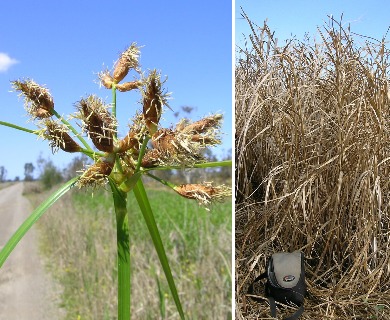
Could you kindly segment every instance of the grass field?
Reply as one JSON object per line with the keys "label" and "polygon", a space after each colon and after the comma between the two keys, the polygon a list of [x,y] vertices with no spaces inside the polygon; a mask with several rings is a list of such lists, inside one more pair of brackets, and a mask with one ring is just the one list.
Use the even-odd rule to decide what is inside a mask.
{"label": "grass field", "polygon": [[[39,222],[43,250],[48,258],[48,268],[63,287],[62,304],[67,313],[66,319],[116,319],[116,237],[115,220],[109,191],[95,191],[93,197],[83,190],[74,189],[48,211]],[[231,243],[232,207],[230,201],[214,205],[209,212],[198,206],[196,202],[179,197],[170,191],[153,189],[148,194],[174,276],[184,310],[188,319],[231,319]],[[130,194],[128,208],[130,215],[130,228],[132,283],[132,318],[137,319],[178,319],[179,317],[142,216],[132,194]]]}

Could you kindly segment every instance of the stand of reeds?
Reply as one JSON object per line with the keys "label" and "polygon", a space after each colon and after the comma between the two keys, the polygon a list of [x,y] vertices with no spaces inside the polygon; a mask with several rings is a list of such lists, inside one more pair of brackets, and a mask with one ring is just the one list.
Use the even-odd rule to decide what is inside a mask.
{"label": "stand of reeds", "polygon": [[236,68],[236,224],[236,319],[270,318],[268,304],[254,302],[246,295],[248,287],[255,277],[265,269],[266,258],[274,252],[302,250],[307,258],[305,263],[308,292],[303,319],[390,319],[390,85],[389,50],[384,39],[380,41],[352,33],[350,29],[333,20],[319,29],[315,40],[307,38],[303,41],[292,40],[280,45],[266,23],[259,28],[244,15],[252,30],[246,49],[239,47]]}

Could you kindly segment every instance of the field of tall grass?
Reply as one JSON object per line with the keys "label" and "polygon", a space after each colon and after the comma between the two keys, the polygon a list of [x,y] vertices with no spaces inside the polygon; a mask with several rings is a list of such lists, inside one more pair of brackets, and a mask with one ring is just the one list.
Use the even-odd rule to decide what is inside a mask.
{"label": "field of tall grass", "polygon": [[[58,202],[39,220],[42,248],[47,257],[47,266],[63,289],[61,300],[66,313],[65,319],[115,319],[117,306],[116,287],[117,269],[113,268],[116,257],[115,246],[116,240],[115,217],[111,204],[109,190],[96,190],[92,199],[89,193],[75,188]],[[153,189],[148,194],[169,260],[187,319],[231,319],[231,272],[231,240],[232,206],[230,202],[213,204],[210,213],[193,201],[179,197],[168,190]],[[131,292],[132,316],[136,319],[179,319],[178,314],[147,229],[134,197],[130,196],[128,205],[130,230],[132,283]],[[35,195],[35,201],[39,201],[40,196]]]}
{"label": "field of tall grass", "polygon": [[319,29],[315,40],[308,38],[302,41],[295,39],[281,44],[266,23],[260,27],[246,17],[252,29],[246,48],[239,48],[236,64],[236,104],[235,108],[236,130],[236,257],[236,319],[256,319],[269,317],[269,308],[266,303],[255,303],[246,295],[248,287],[255,277],[264,271],[267,256],[275,252],[301,250],[305,253],[306,280],[308,288],[303,319],[390,319],[390,118],[389,63],[390,53],[385,41],[356,35],[341,22],[333,20]]}

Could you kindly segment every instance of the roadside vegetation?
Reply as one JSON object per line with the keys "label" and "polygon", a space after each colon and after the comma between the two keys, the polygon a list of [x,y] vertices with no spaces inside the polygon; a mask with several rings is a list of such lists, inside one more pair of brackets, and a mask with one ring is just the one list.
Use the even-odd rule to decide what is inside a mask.
{"label": "roadside vegetation", "polygon": [[[110,201],[111,194],[108,190],[100,189],[95,191],[93,197],[84,191],[75,188],[60,200],[41,218],[38,224],[40,230],[42,249],[47,259],[47,267],[63,289],[61,297],[62,306],[66,311],[66,319],[115,319],[117,306],[116,288],[117,269],[112,262],[116,257],[116,240],[115,217]],[[232,206],[230,201],[214,204],[209,212],[194,202],[175,196],[174,192],[155,187],[150,181],[152,187],[148,193],[159,229],[166,248],[167,253],[185,312],[188,319],[231,319],[231,214]],[[137,319],[179,319],[174,302],[170,295],[158,258],[135,200],[130,196],[128,205],[131,246],[132,295],[138,298],[132,300],[133,317]],[[37,204],[44,198],[45,193],[28,196]]]}
{"label": "roadside vegetation", "polygon": [[390,179],[390,91],[389,64],[390,52],[385,39],[375,39],[354,34],[344,23],[333,20],[319,29],[315,39],[308,37],[301,41],[294,38],[282,44],[266,23],[259,27],[244,14],[252,30],[245,48],[238,48],[236,66],[236,191],[236,319],[256,319],[270,317],[267,303],[256,303],[246,296],[248,286],[264,269],[267,257],[275,252],[301,250],[305,253],[308,294],[302,319],[388,319],[390,312]]}

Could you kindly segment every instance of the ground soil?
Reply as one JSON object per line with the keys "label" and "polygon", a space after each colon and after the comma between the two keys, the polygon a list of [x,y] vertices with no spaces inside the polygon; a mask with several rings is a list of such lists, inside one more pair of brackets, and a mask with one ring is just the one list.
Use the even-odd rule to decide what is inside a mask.
{"label": "ground soil", "polygon": [[[44,267],[44,260],[39,253],[37,231],[34,225],[19,243],[9,257],[0,270],[0,320],[46,320],[50,319],[54,320],[59,319],[61,314],[56,297],[54,284]],[[11,236],[28,216],[33,211],[29,202],[22,194],[23,190],[23,183],[20,182],[7,187],[0,190],[0,250]]]}

